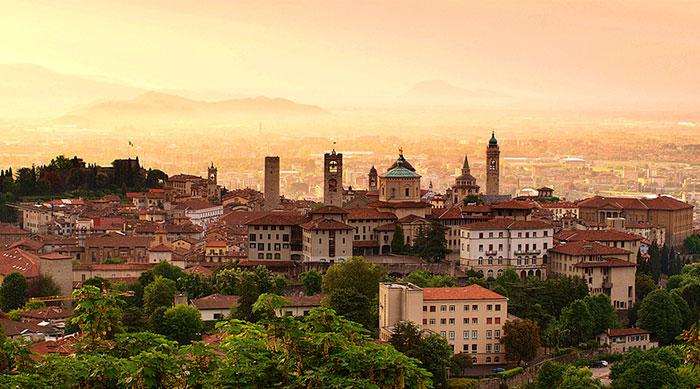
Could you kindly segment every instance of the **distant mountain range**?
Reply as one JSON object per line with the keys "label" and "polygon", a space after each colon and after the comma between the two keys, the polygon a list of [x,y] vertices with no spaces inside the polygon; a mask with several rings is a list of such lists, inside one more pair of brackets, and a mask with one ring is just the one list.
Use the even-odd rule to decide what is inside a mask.
{"label": "distant mountain range", "polygon": [[169,93],[150,91],[113,82],[94,79],[88,77],[63,74],[36,65],[26,64],[0,65],[0,118],[20,117],[24,116],[54,118],[57,123],[85,126],[138,126],[147,125],[154,126],[218,124],[232,120],[248,119],[255,120],[315,118],[328,115],[327,111],[318,106],[302,104],[283,98],[258,97],[229,99],[217,101],[205,101],[192,99]]}

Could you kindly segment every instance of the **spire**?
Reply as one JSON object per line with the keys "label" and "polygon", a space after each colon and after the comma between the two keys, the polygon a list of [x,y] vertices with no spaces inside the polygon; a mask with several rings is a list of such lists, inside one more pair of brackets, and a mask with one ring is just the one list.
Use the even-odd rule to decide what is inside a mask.
{"label": "spire", "polygon": [[489,146],[497,146],[497,139],[495,137],[495,131],[492,131],[492,136],[489,141]]}
{"label": "spire", "polygon": [[465,157],[462,169],[463,174],[471,172],[470,171],[470,169],[468,159],[468,157],[465,153]]}

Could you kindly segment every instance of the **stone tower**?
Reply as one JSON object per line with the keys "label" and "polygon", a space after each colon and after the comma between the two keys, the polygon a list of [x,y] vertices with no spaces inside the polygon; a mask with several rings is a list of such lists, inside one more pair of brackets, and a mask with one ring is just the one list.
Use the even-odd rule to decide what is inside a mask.
{"label": "stone tower", "polygon": [[279,156],[266,156],[265,159],[264,184],[264,210],[270,210],[278,208],[280,204],[280,160]]}
{"label": "stone tower", "polygon": [[488,146],[486,150],[486,195],[498,195],[499,193],[500,156],[500,152],[496,137],[495,136],[495,132],[492,132],[492,137],[490,138]]}
{"label": "stone tower", "polygon": [[207,181],[207,185],[208,199],[212,202],[217,204],[221,202],[220,195],[220,191],[217,180],[218,170],[213,163],[211,165],[208,169]]}
{"label": "stone tower", "polygon": [[330,153],[325,153],[324,158],[324,205],[342,206],[343,191],[342,182],[343,173],[342,168],[342,154],[338,153],[334,150]]}
{"label": "stone tower", "polygon": [[369,171],[368,178],[368,191],[375,191],[377,190],[378,174],[376,169],[373,165]]}

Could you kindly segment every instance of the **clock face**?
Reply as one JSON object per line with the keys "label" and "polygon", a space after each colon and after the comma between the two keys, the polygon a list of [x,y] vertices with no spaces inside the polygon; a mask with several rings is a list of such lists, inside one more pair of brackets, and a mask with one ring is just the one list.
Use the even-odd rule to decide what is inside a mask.
{"label": "clock face", "polygon": [[337,173],[338,169],[338,165],[337,161],[331,161],[330,160],[328,169],[330,173]]}
{"label": "clock face", "polygon": [[489,169],[492,170],[496,170],[496,165],[497,163],[495,159],[491,159],[489,162]]}

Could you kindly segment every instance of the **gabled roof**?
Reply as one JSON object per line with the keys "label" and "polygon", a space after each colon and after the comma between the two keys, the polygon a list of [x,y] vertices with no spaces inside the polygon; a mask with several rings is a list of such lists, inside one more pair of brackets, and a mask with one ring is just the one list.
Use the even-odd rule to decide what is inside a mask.
{"label": "gabled roof", "polygon": [[29,235],[29,232],[20,228],[17,226],[12,224],[0,223],[0,235]]}
{"label": "gabled roof", "polygon": [[501,230],[505,229],[514,230],[539,229],[546,229],[553,228],[553,224],[539,220],[516,220],[505,218],[490,219],[492,220],[478,222],[465,225],[461,228],[468,230]]}
{"label": "gabled roof", "polygon": [[359,208],[355,209],[350,209],[347,216],[348,220],[384,220],[391,219],[396,220],[397,218],[393,213],[387,212],[381,212],[373,208]]}
{"label": "gabled roof", "polygon": [[41,320],[53,320],[69,318],[73,315],[73,309],[60,306],[49,306],[41,308],[22,312],[20,315],[23,318]]}
{"label": "gabled roof", "polygon": [[218,206],[207,201],[198,199],[193,199],[180,203],[174,208],[184,210],[199,210],[213,208],[218,207]]}
{"label": "gabled roof", "polygon": [[300,225],[305,230],[352,230],[353,227],[347,224],[331,219],[315,219],[317,220],[312,220]]}
{"label": "gabled roof", "polygon": [[211,295],[191,300],[191,304],[201,310],[212,309],[230,309],[234,305],[238,304],[239,296],[228,295],[224,295],[216,293]]}
{"label": "gabled roof", "polygon": [[681,201],[669,196],[657,196],[659,197],[648,199],[643,199],[644,204],[650,209],[657,210],[672,210],[689,209],[694,207],[686,202]]}
{"label": "gabled roof", "polygon": [[319,307],[324,297],[323,294],[310,295],[312,296],[304,295],[287,295],[283,297],[291,302],[285,306],[289,307]]}
{"label": "gabled roof", "polygon": [[612,329],[612,328],[607,330],[607,335],[610,337],[624,336],[635,335],[639,335],[650,334],[650,332],[646,330],[638,328],[624,328]]}
{"label": "gabled roof", "polygon": [[513,199],[513,200],[492,204],[491,207],[493,209],[509,209],[530,210],[538,207],[534,202],[530,201],[522,201]]}
{"label": "gabled roof", "polygon": [[25,277],[30,278],[38,276],[40,272],[40,262],[38,256],[29,252],[16,248],[9,250],[0,252],[0,274],[5,275],[15,272],[21,273]]}
{"label": "gabled roof", "polygon": [[579,208],[588,208],[611,209],[631,209],[644,210],[649,208],[639,199],[635,198],[609,197],[596,196],[579,201],[578,204]]}
{"label": "gabled roof", "polygon": [[474,284],[464,287],[432,288],[422,288],[423,292],[423,300],[426,301],[453,300],[486,300],[499,299],[506,300],[506,297],[492,291],[477,284]]}
{"label": "gabled roof", "polygon": [[344,215],[349,213],[345,210],[339,207],[330,205],[327,205],[311,211],[310,214],[324,215],[328,214],[339,215]]}

